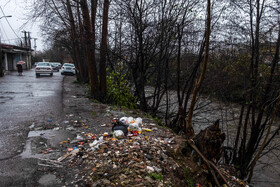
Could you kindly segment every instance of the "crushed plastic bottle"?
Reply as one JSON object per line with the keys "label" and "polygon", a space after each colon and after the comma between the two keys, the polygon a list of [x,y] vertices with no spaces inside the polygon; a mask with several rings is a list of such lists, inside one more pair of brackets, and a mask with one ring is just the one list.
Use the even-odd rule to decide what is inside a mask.
{"label": "crushed plastic bottle", "polygon": [[141,134],[142,133],[142,129],[139,127],[137,131],[138,131],[138,134]]}

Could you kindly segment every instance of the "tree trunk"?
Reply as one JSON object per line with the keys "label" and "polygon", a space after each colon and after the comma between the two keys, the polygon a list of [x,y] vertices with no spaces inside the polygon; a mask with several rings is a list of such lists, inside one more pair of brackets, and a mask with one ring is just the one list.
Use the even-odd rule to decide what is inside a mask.
{"label": "tree trunk", "polygon": [[91,45],[93,53],[91,54],[92,56],[93,63],[96,64],[96,52],[95,54],[96,48],[96,31],[95,27],[96,19],[97,10],[98,0],[91,0],[91,22],[92,38],[92,43]]}
{"label": "tree trunk", "polygon": [[195,144],[197,147],[201,152],[208,160],[213,161],[216,163],[220,158],[223,151],[223,143],[225,139],[225,135],[221,130],[219,127],[219,120],[217,120],[214,124],[201,131],[200,133],[195,136],[193,140],[194,140]]}
{"label": "tree trunk", "polygon": [[91,96],[95,99],[98,95],[98,87],[99,89],[98,83],[98,79],[96,66],[96,62],[94,57],[95,49],[94,45],[93,45],[95,41],[94,40],[91,25],[87,0],[82,0],[80,1],[83,18],[84,24],[85,35],[87,39],[85,43],[86,57],[86,61],[88,65],[88,69],[90,81],[91,92]]}
{"label": "tree trunk", "polygon": [[268,129],[265,137],[260,149],[259,150],[257,154],[252,162],[252,164],[251,164],[249,173],[248,182],[250,182],[252,178],[253,174],[253,171],[255,166],[261,155],[261,154],[263,151],[267,142],[271,129],[272,124],[276,115],[280,102],[280,94],[278,94],[278,100],[274,109],[271,120],[270,120]]}
{"label": "tree trunk", "polygon": [[80,31],[79,36],[79,47],[78,45],[80,52],[80,60],[82,64],[82,65],[81,69],[82,67],[84,73],[83,75],[83,78],[85,83],[89,83],[89,75],[88,70],[87,63],[85,63],[85,58],[86,54],[84,49],[82,45],[86,42],[85,41],[84,30],[82,21],[81,17],[80,8],[79,2],[77,2],[77,13]]}
{"label": "tree trunk", "polygon": [[136,90],[137,95],[140,101],[140,109],[144,111],[147,111],[147,103],[145,93],[145,87],[143,75],[139,70],[138,68],[134,68],[133,75],[134,80],[135,84]]}
{"label": "tree trunk", "polygon": [[100,67],[99,71],[100,81],[100,93],[102,97],[101,100],[105,98],[103,97],[106,97],[107,88],[106,83],[106,66],[107,48],[107,44],[108,26],[108,22],[109,4],[109,0],[104,0],[103,14],[102,27],[102,37],[101,42],[100,61]]}
{"label": "tree trunk", "polygon": [[77,65],[78,73],[77,77],[78,81],[85,82],[84,77],[83,65],[82,65],[80,53],[77,35],[75,25],[72,9],[70,4],[70,0],[68,0],[66,1],[67,11],[69,16],[70,28],[71,28],[70,32],[73,44],[74,51],[75,61]]}
{"label": "tree trunk", "polygon": [[[259,106],[257,100],[259,92],[258,88],[259,80],[259,65],[260,55],[259,38],[261,18],[264,2],[261,6],[260,0],[255,1],[256,7],[250,0],[250,14],[251,42],[251,55],[250,76],[251,84],[249,102],[247,111],[248,111],[245,119],[245,123],[243,131],[243,137],[241,145],[239,151],[239,158],[235,161],[240,168],[241,178],[245,178],[247,176],[250,169],[250,164],[254,156],[254,155],[258,148],[259,142],[258,140],[263,137],[263,132],[260,127],[263,119],[265,107],[261,106],[258,113],[257,120],[256,117],[256,110]],[[250,120],[251,124],[251,129],[249,138],[247,143],[247,134],[248,130],[247,121]],[[266,103],[269,98],[265,98],[259,102]],[[254,18],[254,8],[256,8],[256,18]],[[253,21],[256,20],[255,27],[255,33],[254,30],[254,26]],[[251,111],[251,118],[249,119],[248,113]]]}
{"label": "tree trunk", "polygon": [[194,108],[196,101],[197,94],[200,88],[204,78],[208,62],[209,55],[209,51],[211,28],[211,0],[208,0],[207,3],[207,18],[206,37],[206,46],[204,60],[201,74],[199,80],[195,83],[195,87],[193,92],[192,99],[186,122],[186,130],[187,136],[191,137],[192,135],[193,137],[194,133],[192,122],[192,119]]}

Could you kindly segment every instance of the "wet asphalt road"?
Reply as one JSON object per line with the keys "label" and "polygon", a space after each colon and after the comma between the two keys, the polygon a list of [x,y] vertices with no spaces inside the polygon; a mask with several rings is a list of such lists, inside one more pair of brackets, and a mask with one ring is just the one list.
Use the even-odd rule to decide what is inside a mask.
{"label": "wet asphalt road", "polygon": [[16,72],[10,72],[3,77],[0,77],[0,167],[0,186],[36,186],[36,179],[37,163],[36,159],[30,158],[22,158],[21,155],[26,145],[29,128],[33,123],[44,123],[50,119],[55,120],[56,117],[62,113],[62,102],[63,76],[60,75],[60,72],[54,72],[52,77],[48,75],[36,78],[34,69],[28,71],[24,71],[22,76],[18,76]]}
{"label": "wet asphalt road", "polygon": [[44,121],[55,118],[55,116],[61,113],[62,109],[62,86],[63,76],[55,72],[53,76],[46,75],[36,78],[34,70],[33,68],[32,70],[23,72],[23,76],[18,76],[16,72],[12,72],[0,79],[0,160],[9,158],[21,152],[22,146],[27,135],[26,132],[33,121]]}

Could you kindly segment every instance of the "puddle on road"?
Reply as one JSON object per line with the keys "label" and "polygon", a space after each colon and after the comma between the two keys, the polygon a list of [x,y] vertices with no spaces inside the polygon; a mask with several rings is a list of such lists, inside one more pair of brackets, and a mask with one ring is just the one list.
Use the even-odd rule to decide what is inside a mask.
{"label": "puddle on road", "polygon": [[29,131],[28,138],[31,139],[35,137],[39,137],[39,136],[48,140],[49,144],[53,147],[59,146],[59,142],[66,140],[69,138],[73,137],[73,136],[69,131],[60,129],[61,130],[48,129],[50,130],[41,130]]}
{"label": "puddle on road", "polygon": [[[66,140],[68,139],[66,138],[73,138],[73,136],[69,131],[63,130],[58,130],[51,129],[47,130],[41,130],[29,131],[26,143],[23,151],[19,156],[23,158],[39,158],[37,159],[44,158],[48,158],[57,155],[57,153],[56,151],[46,154],[36,153],[34,154],[38,148],[34,147],[32,147],[32,142],[38,140],[37,137],[41,137],[47,140],[48,142],[49,148],[53,148],[58,147],[60,142]],[[32,126],[33,125],[29,126],[32,127]]]}
{"label": "puddle on road", "polygon": [[31,140],[27,140],[27,141],[24,148],[23,152],[19,155],[20,157],[25,159],[26,158],[38,158],[36,159],[42,158],[46,158],[50,155],[38,154],[32,154]]}
{"label": "puddle on road", "polygon": [[34,97],[45,97],[57,95],[55,93],[55,91],[45,91],[39,90],[41,91],[34,91],[33,94]]}
{"label": "puddle on road", "polygon": [[56,132],[52,129],[49,130],[43,130],[33,131],[29,131],[28,138],[34,137],[41,136],[44,138],[49,139],[57,135],[53,132]]}

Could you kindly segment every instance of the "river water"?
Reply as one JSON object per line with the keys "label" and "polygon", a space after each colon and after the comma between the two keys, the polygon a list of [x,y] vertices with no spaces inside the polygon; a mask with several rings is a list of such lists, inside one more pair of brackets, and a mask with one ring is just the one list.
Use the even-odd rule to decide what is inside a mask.
{"label": "river water", "polygon": [[[225,146],[232,146],[234,141],[237,130],[238,120],[241,106],[237,104],[232,103],[228,103],[222,102],[216,99],[209,98],[205,97],[199,97],[198,101],[197,101],[193,117],[193,122],[195,133],[197,133],[209,126],[213,124],[216,120],[220,119],[220,126],[222,130],[226,135],[226,139],[224,143]],[[268,186],[273,187],[280,187],[280,140],[279,136],[274,139],[272,143],[275,149],[262,156],[255,167],[251,185],[257,187],[264,187]],[[169,91],[169,103],[173,103],[170,107],[169,113],[176,113],[178,109],[177,96],[176,91]],[[164,96],[159,110],[165,113],[166,107],[165,108],[166,99]],[[273,132],[280,123],[279,119],[275,120],[275,121],[271,131]],[[149,94],[153,90],[149,87]],[[267,148],[264,153],[268,152],[269,148]]]}

